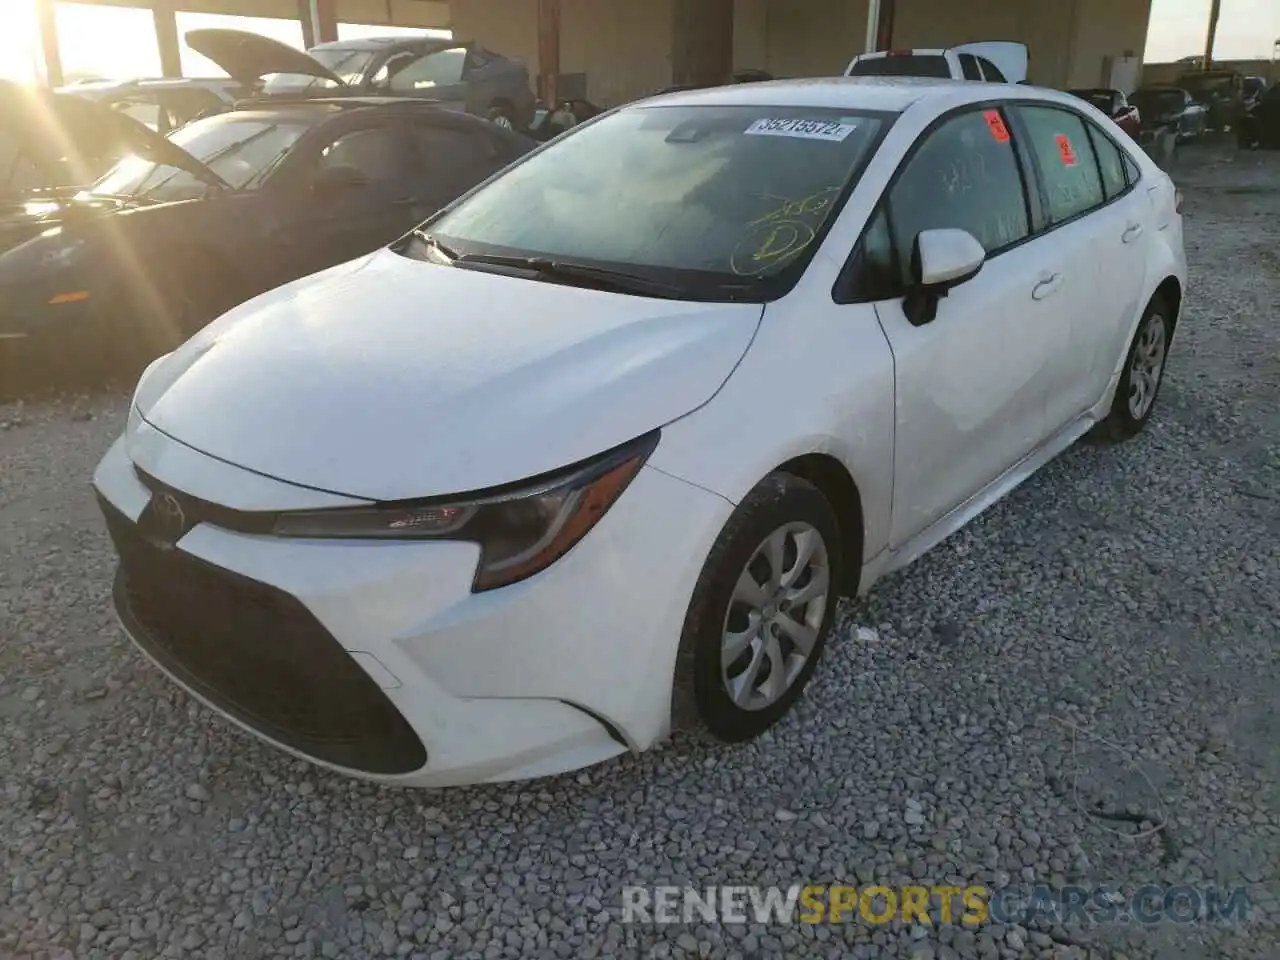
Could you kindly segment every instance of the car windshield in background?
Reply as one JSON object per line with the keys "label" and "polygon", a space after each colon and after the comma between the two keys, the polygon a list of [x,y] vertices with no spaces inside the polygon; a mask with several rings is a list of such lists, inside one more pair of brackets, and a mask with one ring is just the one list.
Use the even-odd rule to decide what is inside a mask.
{"label": "car windshield in background", "polygon": [[846,187],[860,172],[890,117],[849,111],[783,106],[653,106],[629,108],[584,126],[516,166],[425,228],[445,248],[464,255],[533,257],[604,268],[674,286],[684,299],[770,299],[792,286],[842,204]]}
{"label": "car windshield in background", "polygon": [[[223,115],[195,122],[173,133],[169,139],[207,166],[230,186],[239,189],[253,189],[260,185],[307,129],[307,125],[277,123],[266,120]],[[123,159],[92,188],[91,193],[165,201],[199,198],[207,192],[209,186],[192,173],[182,169],[133,156]]]}
{"label": "car windshield in background", "polygon": [[[374,51],[362,49],[347,49],[338,47],[308,50],[308,55],[338,77],[346,84],[354,86],[360,84],[376,56]],[[267,95],[296,92],[314,89],[335,89],[337,85],[325,78],[296,74],[272,74],[265,78],[262,92]]]}
{"label": "car windshield in background", "polygon": [[850,72],[849,76],[890,76],[948,78],[952,75],[949,65],[944,55],[887,55],[889,56],[865,58],[857,61]]}

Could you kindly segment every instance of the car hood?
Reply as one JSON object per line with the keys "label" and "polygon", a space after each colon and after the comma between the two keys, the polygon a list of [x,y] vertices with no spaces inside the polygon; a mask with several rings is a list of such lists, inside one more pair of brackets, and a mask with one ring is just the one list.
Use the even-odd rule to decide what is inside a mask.
{"label": "car hood", "polygon": [[48,187],[84,186],[96,179],[100,171],[82,172],[76,169],[88,158],[132,154],[154,162],[187,170],[207,182],[223,183],[206,165],[174,143],[129,116],[74,93],[21,87],[14,88],[2,87],[0,91],[0,129],[41,165]]}
{"label": "car hood", "polygon": [[270,74],[297,74],[329,80],[341,86],[347,86],[340,78],[317,60],[306,53],[270,38],[249,32],[231,29],[210,28],[188,31],[184,38],[190,48],[213,62],[239,83],[250,85]]}
{"label": "car hood", "polygon": [[746,352],[764,310],[759,304],[714,304],[660,300],[578,288],[417,261],[386,250],[273,290],[228,313],[148,371],[135,396],[140,415],[158,430],[207,455],[277,479],[352,497],[381,501],[464,493],[522,480],[578,462],[675,420],[704,404],[716,393]]}

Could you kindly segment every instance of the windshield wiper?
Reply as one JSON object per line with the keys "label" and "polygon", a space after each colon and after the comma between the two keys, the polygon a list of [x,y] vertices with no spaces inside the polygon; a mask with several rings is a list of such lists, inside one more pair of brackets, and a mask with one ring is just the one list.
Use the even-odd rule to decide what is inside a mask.
{"label": "windshield wiper", "polygon": [[446,259],[451,262],[457,261],[461,255],[458,251],[444,244],[428,232],[418,227],[411,231],[411,236],[420,243],[433,250]]}
{"label": "windshield wiper", "polygon": [[668,299],[689,299],[689,290],[684,287],[642,277],[626,272],[539,257],[506,256],[482,254],[463,254],[454,258],[455,263],[501,266],[530,271],[545,279],[601,289]]}

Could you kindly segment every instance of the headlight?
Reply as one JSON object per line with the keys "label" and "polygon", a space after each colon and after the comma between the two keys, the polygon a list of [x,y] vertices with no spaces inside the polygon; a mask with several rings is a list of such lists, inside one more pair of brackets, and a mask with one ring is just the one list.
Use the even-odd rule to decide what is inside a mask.
{"label": "headlight", "polygon": [[281,537],[339,539],[439,540],[475,542],[482,554],[472,589],[478,592],[524,580],[544,569],[572,548],[599,520],[635,477],[656,445],[659,435],[656,431],[597,458],[547,478],[465,499],[390,503],[374,507],[279,514],[272,533]]}

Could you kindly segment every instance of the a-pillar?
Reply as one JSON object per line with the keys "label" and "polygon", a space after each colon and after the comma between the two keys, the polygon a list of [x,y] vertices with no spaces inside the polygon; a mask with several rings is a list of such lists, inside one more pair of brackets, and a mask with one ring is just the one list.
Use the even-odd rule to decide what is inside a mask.
{"label": "a-pillar", "polygon": [[538,95],[549,110],[554,110],[558,102],[558,81],[560,73],[560,43],[561,17],[560,0],[537,0],[537,32],[539,75],[537,79]]}
{"label": "a-pillar", "polygon": [[176,78],[182,76],[180,43],[173,0],[153,0],[152,8],[154,24],[158,45],[162,76]]}
{"label": "a-pillar", "polygon": [[51,87],[60,86],[63,82],[63,75],[56,21],[55,0],[36,0],[37,21],[40,38],[45,82]]}

